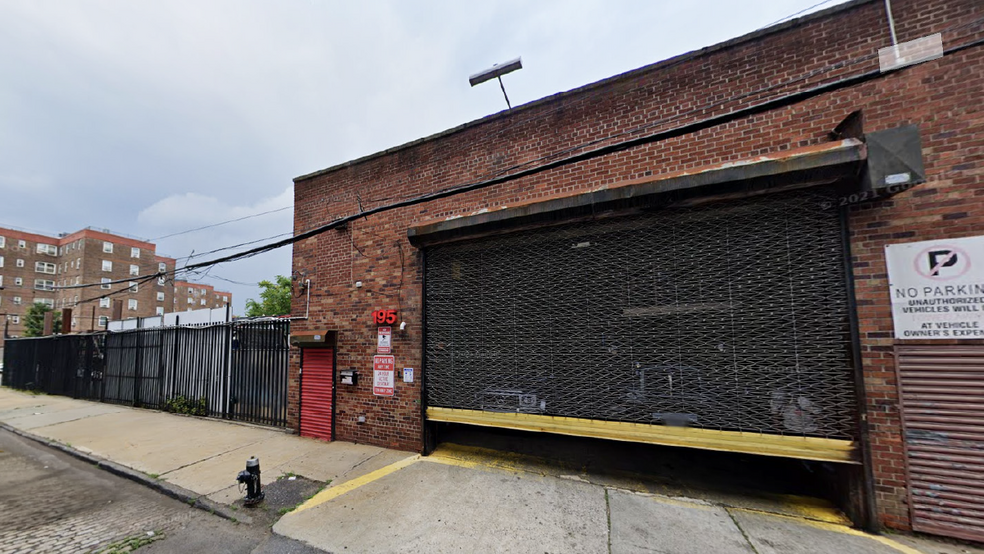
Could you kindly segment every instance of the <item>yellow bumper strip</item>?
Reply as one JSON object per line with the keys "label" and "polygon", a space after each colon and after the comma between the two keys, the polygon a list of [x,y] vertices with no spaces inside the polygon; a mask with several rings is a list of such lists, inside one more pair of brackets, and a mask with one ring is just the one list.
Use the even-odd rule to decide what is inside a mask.
{"label": "yellow bumper strip", "polygon": [[853,441],[810,437],[774,435],[769,434],[668,426],[517,413],[505,413],[435,407],[429,407],[426,412],[428,421],[465,424],[606,439],[723,451],[852,464],[858,464],[857,448]]}

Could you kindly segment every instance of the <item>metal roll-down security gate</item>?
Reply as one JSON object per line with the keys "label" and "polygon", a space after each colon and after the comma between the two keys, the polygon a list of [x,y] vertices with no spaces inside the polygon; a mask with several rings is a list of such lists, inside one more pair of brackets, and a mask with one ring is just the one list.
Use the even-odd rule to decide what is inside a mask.
{"label": "metal roll-down security gate", "polygon": [[426,399],[428,420],[473,424],[828,461],[856,462],[857,411],[841,221],[833,190],[814,188],[759,197],[640,212],[434,245],[426,248]]}

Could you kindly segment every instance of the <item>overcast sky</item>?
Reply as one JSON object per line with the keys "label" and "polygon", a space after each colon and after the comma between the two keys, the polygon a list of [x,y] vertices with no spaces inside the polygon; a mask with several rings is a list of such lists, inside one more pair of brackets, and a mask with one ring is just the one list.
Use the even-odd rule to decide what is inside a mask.
{"label": "overcast sky", "polygon": [[[495,82],[471,88],[466,77],[495,63],[522,56],[524,69],[503,78],[515,106],[750,32],[817,4],[820,0],[621,0],[454,1],[196,0],[192,1],[0,0],[0,225],[53,234],[92,226],[146,239],[292,205],[292,178],[453,127],[506,108]],[[290,209],[236,223],[156,241],[159,253],[177,258],[292,231]],[[213,275],[249,284],[291,271],[289,247],[256,258],[217,267],[201,280],[234,293],[236,314],[259,289],[212,279]],[[843,2],[832,0],[813,11]]]}

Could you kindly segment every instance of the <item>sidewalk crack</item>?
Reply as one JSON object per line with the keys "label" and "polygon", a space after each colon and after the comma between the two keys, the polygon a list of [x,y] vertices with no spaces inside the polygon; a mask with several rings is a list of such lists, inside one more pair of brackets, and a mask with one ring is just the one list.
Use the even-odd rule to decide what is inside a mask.
{"label": "sidewalk crack", "polygon": [[178,467],[160,474],[162,477],[169,474],[205,461],[213,459],[231,452],[245,448],[259,443],[263,441],[255,441],[253,442],[236,446],[230,449],[195,461]]}
{"label": "sidewalk crack", "polygon": [[751,541],[745,530],[741,526],[731,510],[725,507],[726,512],[740,532],[754,554],[759,554],[753,543]]}
{"label": "sidewalk crack", "polygon": [[612,550],[612,533],[611,512],[609,490],[606,486],[605,491],[606,514],[607,520],[607,542],[608,554],[611,554]]}
{"label": "sidewalk crack", "polygon": [[382,450],[370,456],[364,460],[356,464],[344,472],[340,477],[344,477],[353,471],[360,466],[368,462],[381,454],[382,454]]}

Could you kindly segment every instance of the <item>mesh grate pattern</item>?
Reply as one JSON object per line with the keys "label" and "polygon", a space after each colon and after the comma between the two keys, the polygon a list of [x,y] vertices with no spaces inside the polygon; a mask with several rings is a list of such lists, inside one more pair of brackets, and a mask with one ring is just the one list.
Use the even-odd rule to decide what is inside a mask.
{"label": "mesh grate pattern", "polygon": [[850,335],[839,220],[833,197],[822,190],[565,225],[428,248],[426,255],[427,403],[436,407],[515,412],[792,435],[853,438],[856,407],[850,353]]}

